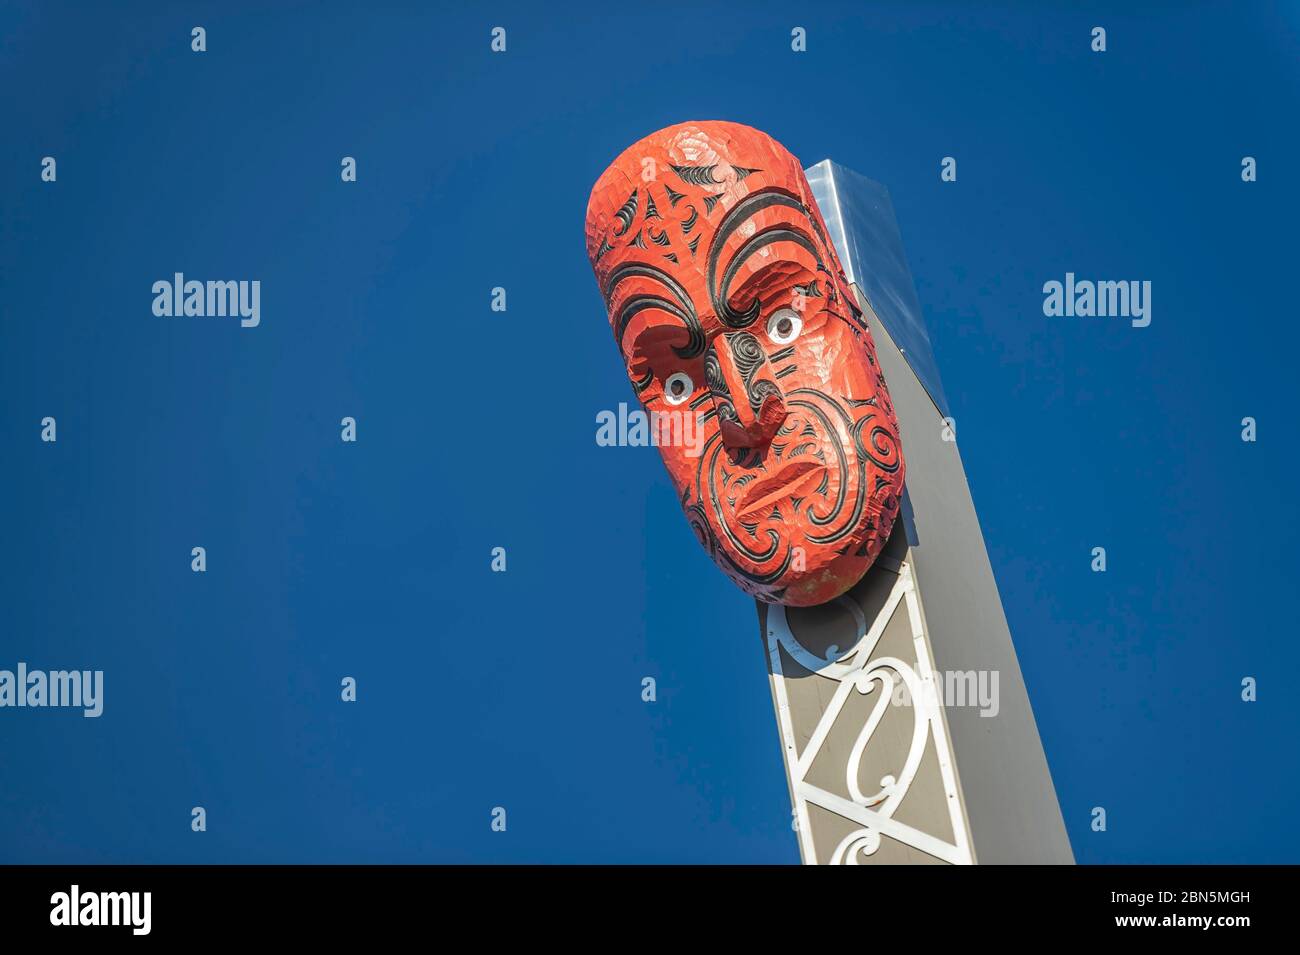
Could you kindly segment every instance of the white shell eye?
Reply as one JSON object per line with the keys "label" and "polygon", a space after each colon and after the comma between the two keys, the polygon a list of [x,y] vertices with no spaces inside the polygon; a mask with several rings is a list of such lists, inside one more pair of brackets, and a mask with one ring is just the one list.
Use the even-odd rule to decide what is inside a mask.
{"label": "white shell eye", "polygon": [[798,313],[792,308],[782,308],[775,311],[769,318],[767,324],[767,334],[772,343],[778,345],[788,345],[798,337],[802,328],[802,320]]}
{"label": "white shell eye", "polygon": [[666,401],[671,405],[681,404],[690,398],[694,390],[694,386],[690,377],[682,372],[677,372],[667,378],[663,386],[663,393]]}

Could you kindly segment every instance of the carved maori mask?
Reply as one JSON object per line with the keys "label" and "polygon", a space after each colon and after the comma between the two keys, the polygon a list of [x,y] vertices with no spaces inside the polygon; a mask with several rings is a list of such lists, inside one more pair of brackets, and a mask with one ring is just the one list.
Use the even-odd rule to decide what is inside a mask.
{"label": "carved maori mask", "polygon": [[818,604],[840,595],[858,581],[883,548],[899,509],[905,473],[896,419],[867,324],[850,289],[799,161],[763,132],[735,123],[699,121],[662,129],[630,147],[601,175],[592,192],[586,218],[587,249],[630,380],[659,435],[660,451],[688,520],[708,554],[737,585],[760,600],[799,606]]}

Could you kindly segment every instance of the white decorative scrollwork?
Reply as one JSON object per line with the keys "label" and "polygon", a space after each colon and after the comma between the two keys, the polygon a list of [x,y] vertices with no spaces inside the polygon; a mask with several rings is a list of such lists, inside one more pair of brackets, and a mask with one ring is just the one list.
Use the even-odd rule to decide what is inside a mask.
{"label": "white decorative scrollwork", "polygon": [[[971,864],[972,855],[920,607],[910,565],[881,559],[876,565],[898,574],[891,591],[876,620],[868,622],[857,602],[845,597],[838,602],[854,615],[858,637],[845,652],[833,645],[824,659],[803,646],[790,630],[783,607],[774,605],[769,611],[767,643],[778,718],[804,862],[815,865],[818,858],[808,811],[809,803],[838,815],[860,826],[841,841],[829,857],[830,864],[862,864],[880,849],[883,835],[951,864]],[[809,783],[806,778],[851,693],[877,696],[854,742],[844,770],[848,799]],[[860,782],[861,762],[894,696],[899,689],[906,689],[913,721],[910,744],[900,767],[880,779],[877,792],[864,792]],[[893,818],[909,792],[931,737],[935,746],[954,839],[952,843]],[[797,748],[783,671],[781,648],[804,669],[835,681],[838,685],[802,752]],[[901,603],[906,608],[915,650],[915,664],[892,656],[873,657],[876,646]]]}

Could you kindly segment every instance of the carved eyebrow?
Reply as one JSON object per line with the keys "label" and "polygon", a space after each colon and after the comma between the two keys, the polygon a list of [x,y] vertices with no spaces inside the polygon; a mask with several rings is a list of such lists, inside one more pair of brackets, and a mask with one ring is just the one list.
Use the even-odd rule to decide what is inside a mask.
{"label": "carved eyebrow", "polygon": [[[687,329],[689,337],[687,346],[673,346],[673,351],[681,358],[691,358],[703,352],[704,347],[703,330],[691,313],[663,297],[647,294],[638,294],[628,298],[620,308],[616,322],[616,334],[619,347],[626,354],[623,340],[631,320],[640,312],[652,309],[667,312],[681,320]],[[698,332],[698,346],[695,340]]]}
{"label": "carved eyebrow", "polygon": [[793,241],[811,254],[822,271],[826,270],[822,255],[811,235],[796,225],[776,225],[763,230],[750,238],[728,261],[720,282],[716,279],[718,266],[725,242],[749,219],[766,208],[774,206],[786,207],[799,214],[800,225],[807,224],[821,241],[822,248],[828,245],[818,223],[801,201],[779,189],[767,189],[748,195],[734,206],[723,219],[711,241],[707,261],[707,283],[714,311],[724,323],[732,328],[745,328],[757,319],[760,305],[756,299],[745,312],[735,312],[727,301],[727,293],[732,280],[746,260],[761,248],[779,241]]}
{"label": "carved eyebrow", "polygon": [[[736,329],[748,328],[758,317],[760,304],[757,299],[741,313],[729,306],[728,295],[732,281],[748,259],[765,247],[780,242],[791,242],[803,248],[814,258],[818,271],[825,274],[828,288],[825,293],[817,279],[804,286],[795,285],[792,289],[806,297],[824,298],[835,304],[842,298],[852,313],[851,320],[838,316],[852,328],[868,329],[861,309],[851,293],[836,294],[836,275],[827,262],[834,263],[834,247],[828,240],[813,210],[782,189],[773,187],[750,194],[734,206],[723,218],[710,243],[707,267],[707,288],[715,313],[727,326]],[[717,279],[717,270],[724,245],[753,215],[772,206],[787,207],[801,214],[799,222],[772,225],[751,236],[728,260],[721,279]],[[839,278],[847,283],[840,270]]]}
{"label": "carved eyebrow", "polygon": [[664,285],[675,301],[662,296],[646,293],[634,294],[621,303],[616,315],[612,315],[618,347],[623,351],[623,339],[631,319],[645,309],[658,309],[673,315],[682,321],[688,331],[688,343],[683,347],[674,346],[673,350],[680,358],[687,359],[702,354],[706,346],[703,329],[696,314],[694,304],[686,290],[670,274],[652,265],[634,261],[625,263],[613,269],[607,278],[603,292],[608,307],[618,284],[628,278],[637,277],[653,280]]}

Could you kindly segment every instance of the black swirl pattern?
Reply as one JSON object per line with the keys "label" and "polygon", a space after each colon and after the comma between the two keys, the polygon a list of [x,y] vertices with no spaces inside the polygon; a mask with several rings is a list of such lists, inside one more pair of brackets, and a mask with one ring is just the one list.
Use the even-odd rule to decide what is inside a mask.
{"label": "black swirl pattern", "polygon": [[658,308],[679,318],[688,330],[688,343],[683,347],[674,346],[674,351],[680,358],[687,359],[700,355],[706,347],[705,333],[696,313],[691,297],[676,279],[661,269],[643,263],[629,262],[614,268],[606,279],[603,293],[607,308],[612,300],[614,291],[621,282],[632,277],[648,278],[663,284],[671,293],[675,302],[659,296],[641,294],[632,296],[622,303],[614,322],[616,339],[621,350],[625,333],[631,318],[646,308]]}
{"label": "black swirl pattern", "polygon": [[728,335],[727,339],[735,366],[740,373],[745,389],[748,402],[752,411],[757,414],[768,397],[781,397],[779,388],[772,382],[765,379],[757,379],[759,372],[767,362],[766,356],[762,346],[755,336],[745,331]]}
{"label": "black swirl pattern", "polygon": [[731,399],[730,390],[721,369],[721,364],[715,349],[711,346],[705,354],[704,365],[705,384],[709,394],[713,400],[714,412],[720,421],[738,421],[738,417]]}
{"label": "black swirl pattern", "polygon": [[687,206],[689,213],[686,219],[682,222],[681,226],[683,234],[689,234],[693,229],[697,223],[699,218],[698,211],[692,203]]}
{"label": "black swirl pattern", "polygon": [[619,221],[620,225],[614,232],[614,237],[621,237],[629,230],[638,208],[638,190],[633,190],[629,198],[615,214],[615,218]]}
{"label": "black swirl pattern", "polygon": [[[801,496],[790,500],[795,512],[803,508],[813,526],[829,528],[825,533],[804,533],[809,544],[834,544],[844,540],[860,526],[875,526],[866,513],[869,479],[868,462],[889,474],[900,465],[896,436],[871,413],[856,422],[842,403],[819,389],[804,388],[791,393],[786,404],[802,413],[807,420],[799,432],[805,439],[823,435],[835,456],[812,498]],[[707,440],[696,474],[691,519],[712,518],[696,533],[712,543],[714,560],[723,559],[738,578],[763,586],[778,582],[789,568],[795,542],[786,540],[784,554],[781,550],[781,535],[774,527],[758,536],[762,520],[782,522],[787,518],[777,507],[764,518],[739,520],[727,516],[718,487],[730,481],[732,495],[755,479],[753,472],[735,476],[718,462],[724,447],[716,433]],[[816,440],[805,440],[787,449],[785,442],[774,442],[769,452],[787,460],[811,454],[823,459]],[[780,557],[780,563],[771,571],[760,573],[738,566],[718,544],[710,528],[715,528],[737,553],[758,566]],[[891,493],[882,501],[881,520],[891,524],[899,502]],[[842,474],[826,510],[819,509],[814,500],[830,492],[830,473]],[[747,459],[732,460],[739,467],[763,467],[756,451]],[[888,479],[877,473],[871,489],[872,495],[891,485]],[[795,430],[792,421],[777,431],[778,436],[787,436]],[[852,454],[845,445],[844,433],[851,435]],[[857,487],[851,498],[846,489],[851,483]],[[729,506],[735,507],[736,496],[725,498]],[[714,367],[712,387],[717,382],[718,368]],[[706,378],[710,377],[709,359],[706,354]],[[865,432],[868,436],[865,445],[859,438]]]}
{"label": "black swirl pattern", "polygon": [[[733,309],[726,298],[731,282],[750,256],[768,245],[781,241],[793,241],[812,254],[820,270],[826,270],[821,250],[826,244],[820,228],[801,201],[776,188],[754,192],[736,204],[722,220],[711,241],[707,259],[707,282],[712,306],[719,319],[730,327],[740,329],[752,325],[759,315],[761,304],[755,299],[744,312]],[[727,263],[720,282],[717,276],[719,261],[727,240],[741,228],[747,220],[763,210],[772,207],[785,207],[799,212],[813,227],[821,242],[820,247],[807,232],[793,226],[778,226],[767,229],[750,238]]]}
{"label": "black swirl pattern", "polygon": [[691,185],[700,186],[721,185],[722,181],[717,179],[714,174],[717,165],[693,166],[686,166],[672,165],[671,168],[682,181]]}
{"label": "black swirl pattern", "polygon": [[877,421],[871,428],[864,443],[863,432],[869,424],[876,420],[876,413],[871,413],[855,423],[852,430],[852,436],[857,454],[863,461],[869,461],[886,473],[892,473],[898,470],[901,460],[897,439],[891,430]]}

